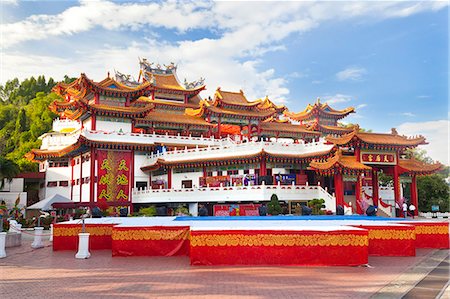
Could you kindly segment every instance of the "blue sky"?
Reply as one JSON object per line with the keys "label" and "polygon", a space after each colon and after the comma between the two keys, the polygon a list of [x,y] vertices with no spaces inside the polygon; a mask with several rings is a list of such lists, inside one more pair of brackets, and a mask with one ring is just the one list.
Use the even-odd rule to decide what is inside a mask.
{"label": "blue sky", "polygon": [[173,61],[179,65],[178,77],[189,82],[204,76],[208,89],[201,95],[205,97],[213,94],[218,85],[225,90],[244,90],[249,99],[253,100],[267,95],[276,102],[286,104],[291,111],[299,111],[319,97],[337,109],[353,106],[358,112],[345,120],[379,132],[386,132],[396,126],[401,134],[413,135],[424,134],[431,144],[424,147],[433,158],[448,164],[449,130],[448,81],[449,77],[448,64],[448,2],[409,2],[399,1],[343,2],[184,2],[66,1],[1,1],[1,83],[16,77],[22,78],[43,74],[59,80],[66,74],[77,77],[82,71],[95,80],[101,80],[114,69],[137,76],[138,72],[138,56],[164,64]]}

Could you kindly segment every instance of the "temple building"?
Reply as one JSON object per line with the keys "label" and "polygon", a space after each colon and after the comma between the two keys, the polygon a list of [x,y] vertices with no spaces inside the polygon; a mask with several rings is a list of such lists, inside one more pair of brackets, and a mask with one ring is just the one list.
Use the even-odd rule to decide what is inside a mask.
{"label": "temple building", "polygon": [[[217,88],[212,98],[202,99],[199,94],[205,90],[204,79],[181,83],[177,77],[177,66],[172,64],[162,67],[142,59],[138,81],[117,71],[113,79],[109,74],[103,81],[95,82],[83,74],[70,84],[59,83],[52,90],[62,97],[50,105],[50,109],[60,116],[53,123],[53,131],[43,135],[41,148],[32,150],[26,157],[39,163],[39,171],[45,174],[44,197],[59,194],[71,199],[78,206],[95,206],[101,204],[111,206],[127,206],[132,210],[144,206],[153,205],[171,210],[183,204],[196,216],[199,203],[206,204],[210,214],[223,215],[230,205],[241,206],[241,215],[249,215],[255,211],[247,207],[269,200],[272,194],[276,194],[288,213],[292,213],[294,204],[305,204],[316,197],[326,200],[324,210],[334,214],[338,205],[362,215],[369,205],[376,205],[387,217],[395,214],[395,206],[402,203],[405,196],[418,207],[416,177],[436,172],[441,168],[440,164],[425,164],[407,157],[407,150],[426,143],[424,136],[412,137],[401,136],[393,129],[391,133],[364,133],[357,125],[345,126],[338,122],[356,110],[352,108],[336,110],[318,100],[299,113],[290,112],[285,106],[276,105],[269,97],[249,101],[243,91],[227,91]],[[380,171],[393,177],[393,186],[379,187],[378,176]],[[411,194],[402,194],[402,183],[411,183]]]}

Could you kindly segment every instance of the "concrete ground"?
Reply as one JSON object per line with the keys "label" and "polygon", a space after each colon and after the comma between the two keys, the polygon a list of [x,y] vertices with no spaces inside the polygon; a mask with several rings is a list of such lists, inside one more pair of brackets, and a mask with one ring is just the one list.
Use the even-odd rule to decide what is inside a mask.
{"label": "concrete ground", "polygon": [[[35,250],[30,247],[32,237],[25,233],[21,247],[7,248],[7,257],[0,260],[0,298],[173,298],[291,298],[401,298],[450,298],[448,285],[437,284],[440,290],[433,289],[433,284],[418,285],[426,277],[433,279],[430,272],[437,268],[437,273],[448,273],[449,250],[418,249],[416,257],[369,257],[369,267],[270,267],[226,266],[218,267],[190,266],[188,257],[111,257],[111,251],[93,251],[90,259],[78,260],[74,258],[75,252],[53,252],[46,236],[44,248]],[[412,291],[415,287],[424,289],[431,288],[431,292],[419,293],[420,297],[416,297]]]}

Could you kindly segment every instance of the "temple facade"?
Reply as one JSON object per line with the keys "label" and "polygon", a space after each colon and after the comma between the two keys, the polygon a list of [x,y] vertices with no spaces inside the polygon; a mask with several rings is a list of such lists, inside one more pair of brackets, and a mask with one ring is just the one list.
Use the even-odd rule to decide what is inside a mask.
{"label": "temple facade", "polygon": [[[60,83],[52,90],[62,97],[50,105],[50,109],[60,116],[53,123],[53,131],[41,136],[43,146],[28,153],[28,158],[39,163],[39,171],[45,174],[44,197],[59,194],[71,199],[77,206],[127,206],[131,210],[152,204],[170,211],[183,204],[196,216],[199,203],[206,205],[212,215],[226,215],[230,205],[241,206],[241,215],[255,213],[255,209],[247,208],[269,200],[272,194],[276,194],[285,207],[285,212],[292,213],[295,206],[317,198],[325,199],[325,211],[335,214],[338,204],[355,213],[363,214],[369,205],[374,205],[387,216],[393,215],[395,207],[407,198],[418,207],[416,177],[440,170],[441,164],[425,164],[408,157],[407,150],[426,143],[424,136],[408,137],[399,135],[394,129],[389,133],[365,133],[357,126],[342,126],[339,121],[355,111],[353,107],[338,111],[318,100],[297,114],[272,102],[268,97],[249,101],[243,91],[227,91],[217,88],[212,98],[202,99],[198,93],[205,90],[204,79],[181,83],[176,74],[177,67],[173,63],[166,66],[155,65],[144,58],[141,62],[138,81],[117,71],[113,79],[109,74],[103,81],[95,82],[83,74],[70,84]],[[379,187],[378,176],[380,172],[393,176],[393,186]],[[411,183],[411,194],[402,194],[402,183]]]}

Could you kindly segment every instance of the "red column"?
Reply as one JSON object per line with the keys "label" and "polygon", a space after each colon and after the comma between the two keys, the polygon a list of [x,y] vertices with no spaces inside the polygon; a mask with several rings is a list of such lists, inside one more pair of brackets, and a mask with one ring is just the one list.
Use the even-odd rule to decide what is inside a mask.
{"label": "red column", "polygon": [[207,176],[207,171],[206,166],[203,166],[202,171],[203,169],[203,177],[206,178]]}
{"label": "red column", "polygon": [[400,208],[401,213],[402,216],[403,214],[402,209],[402,203],[400,203],[401,198],[400,197],[400,187],[399,172],[398,167],[396,164],[393,168],[393,176],[394,194],[395,202],[397,203]]}
{"label": "red column", "polygon": [[94,131],[96,130],[96,116],[97,115],[93,114],[91,116],[91,130]]}
{"label": "red column", "polygon": [[378,202],[379,197],[378,180],[378,175],[377,171],[378,170],[372,169],[372,192],[373,204],[378,207],[379,203]]}
{"label": "red column", "polygon": [[260,176],[265,176],[267,175],[266,160],[266,156],[264,155],[262,155],[260,159]]}
{"label": "red column", "polygon": [[82,200],[82,193],[83,179],[82,181],[83,177],[82,168],[83,162],[82,153],[80,156],[80,164],[79,162],[80,168],[80,178],[79,180],[80,184],[79,188],[80,190],[79,189],[80,195],[80,203]]}
{"label": "red column", "polygon": [[94,102],[95,104],[99,104],[99,94],[97,93],[95,93],[94,98]]}
{"label": "red column", "polygon": [[71,174],[70,187],[71,189],[70,194],[70,198],[73,202],[73,191],[74,175],[74,160],[72,157],[70,160],[71,170]]}
{"label": "red column", "polygon": [[358,174],[357,177],[356,188],[355,188],[356,206],[356,212],[361,215],[365,213],[361,207],[362,197],[361,199],[362,191],[362,181],[361,174]]}
{"label": "red column", "polygon": [[168,189],[171,189],[172,187],[172,167],[168,166],[170,167],[167,167],[167,171],[168,181],[167,179],[168,185]]}
{"label": "red column", "polygon": [[90,172],[90,202],[93,207],[95,201],[95,171],[96,153],[95,148],[91,148],[91,155],[90,159],[91,163]]}
{"label": "red column", "polygon": [[184,97],[184,103],[187,104],[188,102],[188,97],[186,94]]}
{"label": "red column", "polygon": [[342,173],[335,173],[334,178],[335,192],[336,202],[336,206],[340,205],[343,206],[344,206],[344,195],[343,178]]}
{"label": "red column", "polygon": [[220,139],[221,137],[221,117],[218,118],[217,131],[217,138]]}
{"label": "red column", "polygon": [[410,189],[411,193],[411,202],[415,207],[414,216],[418,216],[418,196],[417,183],[416,176],[414,173],[412,176],[412,180]]}
{"label": "red column", "polygon": [[130,209],[130,214],[133,213],[132,195],[132,189],[133,189],[135,184],[134,181],[134,166],[135,154],[134,150],[132,150],[131,154],[130,169],[131,175],[130,183],[131,187],[129,195]]}

